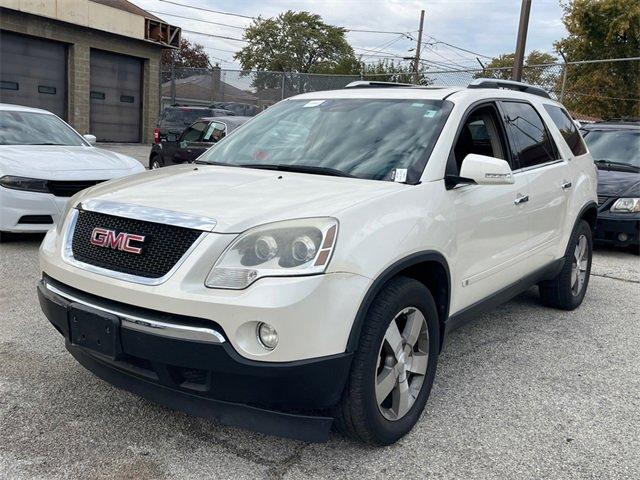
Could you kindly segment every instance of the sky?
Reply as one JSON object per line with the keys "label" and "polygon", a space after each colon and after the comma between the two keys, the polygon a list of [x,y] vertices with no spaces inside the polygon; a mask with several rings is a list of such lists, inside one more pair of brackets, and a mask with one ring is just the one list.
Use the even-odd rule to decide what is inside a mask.
{"label": "sky", "polygon": [[[244,44],[238,41],[208,36],[191,32],[202,32],[206,34],[241,39],[243,30],[253,20],[240,16],[225,15],[187,7],[180,4],[252,17],[273,17],[286,10],[307,11],[321,15],[324,22],[354,30],[378,30],[398,33],[347,32],[347,38],[357,54],[367,63],[382,59],[412,56],[416,42],[401,32],[416,39],[421,9],[426,9],[422,57],[432,69],[457,69],[465,67],[479,67],[476,56],[483,62],[496,55],[514,51],[519,19],[521,0],[309,0],[130,0],[136,4],[171,24],[183,27],[183,37],[204,45],[212,61],[227,69],[239,69],[239,64],[232,57]],[[566,35],[559,0],[533,0],[532,5],[526,51],[537,50],[553,53],[553,43]],[[469,53],[438,42],[444,42],[475,53]],[[208,22],[222,23],[227,26],[217,25]]]}

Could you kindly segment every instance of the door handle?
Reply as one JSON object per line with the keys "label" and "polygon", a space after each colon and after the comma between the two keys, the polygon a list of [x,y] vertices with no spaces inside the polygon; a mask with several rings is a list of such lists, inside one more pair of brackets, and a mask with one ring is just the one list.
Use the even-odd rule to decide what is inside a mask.
{"label": "door handle", "polygon": [[529,197],[528,195],[524,195],[518,194],[517,198],[514,200],[514,204],[517,205],[525,203],[529,201]]}
{"label": "door handle", "polygon": [[564,190],[570,189],[572,186],[572,182],[570,181],[566,181],[566,180],[562,182],[561,188]]}

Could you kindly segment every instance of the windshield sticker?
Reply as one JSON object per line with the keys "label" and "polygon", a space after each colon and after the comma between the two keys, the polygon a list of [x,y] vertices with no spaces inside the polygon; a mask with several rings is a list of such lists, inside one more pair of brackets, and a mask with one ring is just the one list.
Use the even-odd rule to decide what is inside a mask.
{"label": "windshield sticker", "polygon": [[403,183],[406,181],[407,175],[407,169],[395,169],[393,176],[393,181],[399,183]]}
{"label": "windshield sticker", "polygon": [[437,110],[427,110],[424,115],[425,118],[431,118],[435,117],[438,112]]}
{"label": "windshield sticker", "polygon": [[315,107],[320,105],[325,101],[323,100],[312,100],[314,101],[310,101],[303,106],[303,108]]}

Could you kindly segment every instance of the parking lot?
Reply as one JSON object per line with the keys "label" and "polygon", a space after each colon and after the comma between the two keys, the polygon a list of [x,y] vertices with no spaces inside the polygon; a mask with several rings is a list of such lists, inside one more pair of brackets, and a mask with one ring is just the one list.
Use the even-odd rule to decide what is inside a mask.
{"label": "parking lot", "polygon": [[40,274],[37,258],[40,236],[17,237],[0,246],[0,279],[0,478],[236,478],[637,478],[640,471],[640,355],[637,342],[640,337],[640,257],[626,252],[597,250],[589,290],[583,306],[573,312],[561,312],[540,307],[534,289],[453,333],[447,340],[431,398],[419,425],[395,446],[378,449],[361,446],[334,434],[327,444],[307,444],[230,428],[162,408],[102,382],[77,364],[64,348],[62,340],[41,313],[34,288]]}

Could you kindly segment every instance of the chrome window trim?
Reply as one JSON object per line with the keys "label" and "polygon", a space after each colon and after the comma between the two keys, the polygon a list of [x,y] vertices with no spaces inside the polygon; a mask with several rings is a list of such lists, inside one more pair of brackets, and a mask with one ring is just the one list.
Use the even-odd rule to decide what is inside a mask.
{"label": "chrome window trim", "polygon": [[97,199],[92,199],[81,202],[76,208],[88,211],[137,220],[170,225],[209,232],[213,231],[217,223],[215,219],[187,214],[158,208],[130,204]]}
{"label": "chrome window trim", "polygon": [[513,174],[524,173],[540,168],[553,165],[567,161],[566,160],[562,158],[560,159],[554,160],[547,162],[526,167],[515,170],[512,171]]}
{"label": "chrome window trim", "polygon": [[221,344],[226,341],[223,335],[214,329],[202,327],[196,327],[162,321],[154,320],[144,316],[130,314],[118,309],[102,306],[66,292],[52,285],[45,280],[45,286],[47,290],[72,302],[81,304],[91,308],[115,315],[120,319],[122,328],[133,330],[158,336],[182,340],[194,341],[204,343]]}
{"label": "chrome window trim", "polygon": [[150,286],[160,285],[169,279],[204,238],[206,235],[205,231],[198,237],[184,254],[168,272],[161,277],[155,278],[144,277],[125,273],[112,270],[85,263],[74,258],[72,246],[73,236],[77,220],[80,211],[74,208],[69,215],[69,219],[63,233],[62,242],[62,258],[65,263],[90,272],[119,280]]}

